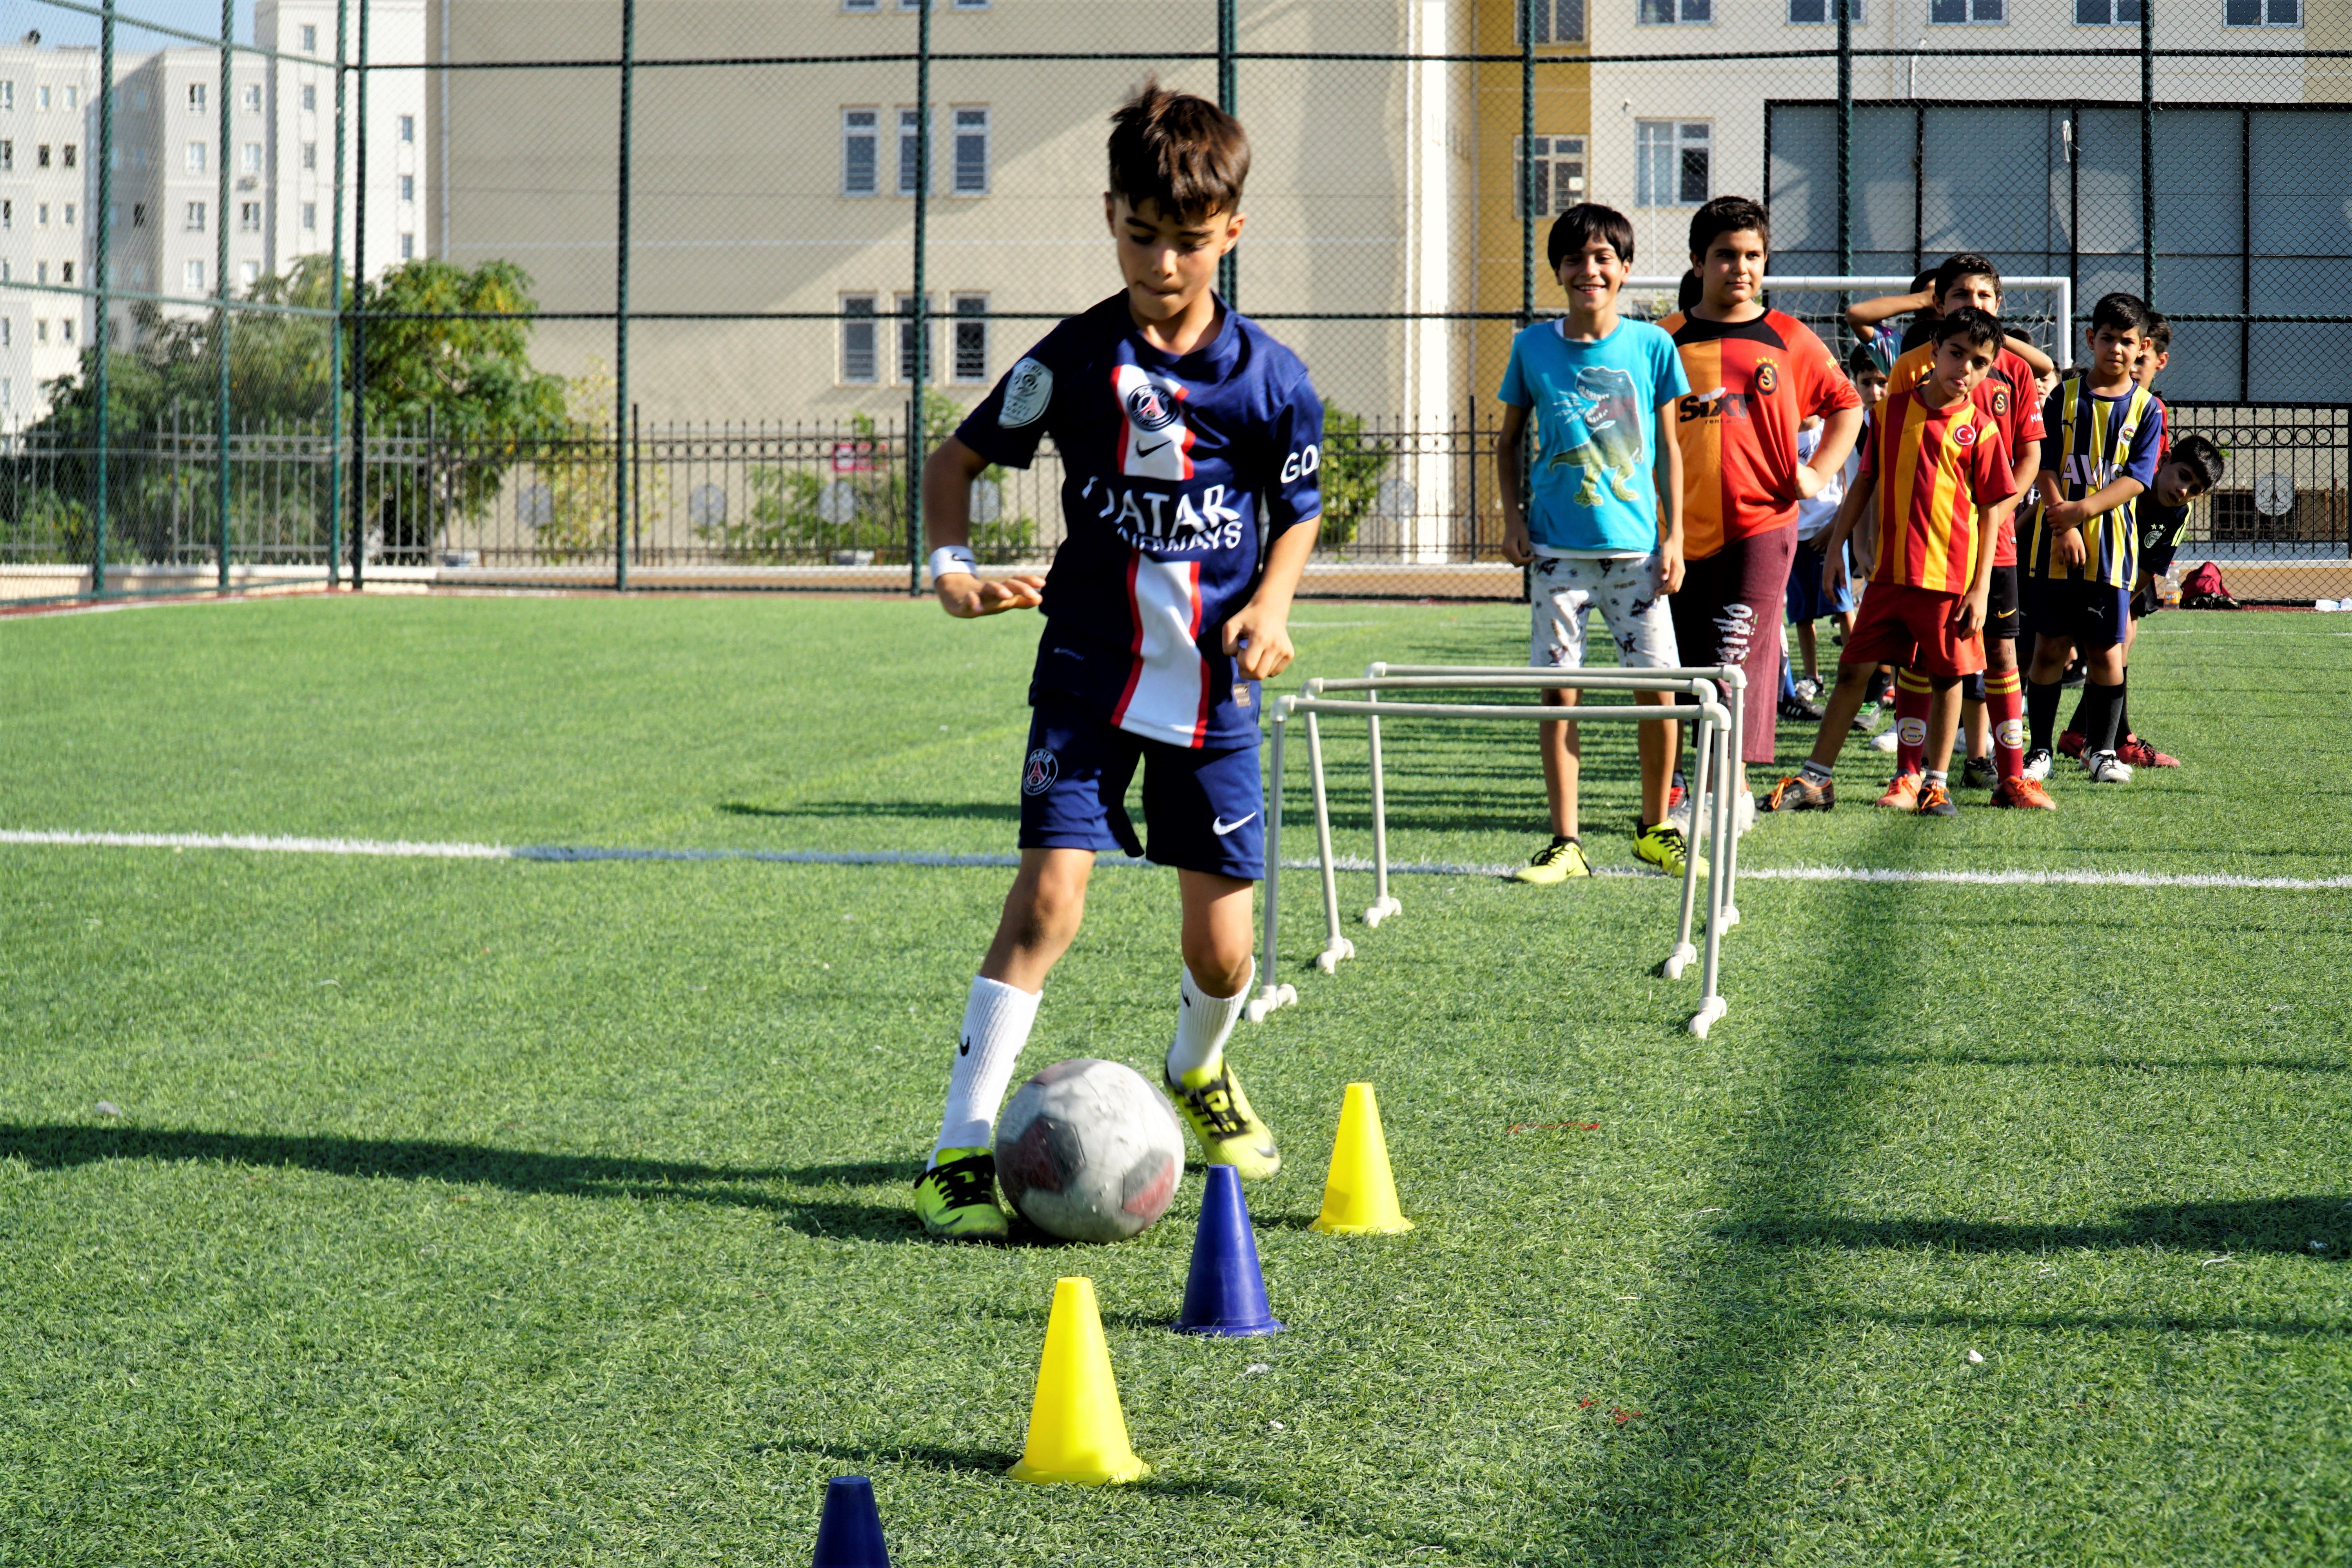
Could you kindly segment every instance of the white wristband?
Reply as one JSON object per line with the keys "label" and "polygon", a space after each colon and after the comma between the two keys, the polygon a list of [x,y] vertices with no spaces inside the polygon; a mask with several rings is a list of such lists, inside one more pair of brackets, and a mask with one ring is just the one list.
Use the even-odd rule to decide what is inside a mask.
{"label": "white wristband", "polygon": [[949,545],[934,549],[929,558],[929,568],[931,579],[935,584],[944,575],[953,573],[976,574],[976,559],[969,545]]}

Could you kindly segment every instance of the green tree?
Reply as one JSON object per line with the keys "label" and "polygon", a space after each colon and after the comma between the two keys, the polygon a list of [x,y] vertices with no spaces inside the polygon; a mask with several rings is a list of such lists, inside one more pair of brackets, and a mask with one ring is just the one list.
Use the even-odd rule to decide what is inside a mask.
{"label": "green tree", "polygon": [[1324,515],[1319,541],[1324,546],[1339,547],[1355,542],[1364,521],[1375,512],[1382,479],[1394,456],[1393,445],[1365,434],[1363,418],[1327,400],[1324,408],[1324,435],[1321,446],[1319,477]]}

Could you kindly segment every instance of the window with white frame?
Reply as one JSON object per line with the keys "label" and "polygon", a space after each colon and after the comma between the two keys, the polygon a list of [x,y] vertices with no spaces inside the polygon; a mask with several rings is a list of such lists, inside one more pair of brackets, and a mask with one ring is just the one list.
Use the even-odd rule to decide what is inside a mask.
{"label": "window with white frame", "polygon": [[318,49],[318,26],[306,24],[299,26],[299,47],[302,51],[308,53],[316,53]]}
{"label": "window with white frame", "polygon": [[1712,0],[1638,0],[1637,22],[1642,25],[1659,26],[1708,24],[1712,22]]}
{"label": "window with white frame", "polygon": [[953,193],[960,195],[985,195],[989,190],[990,111],[986,106],[961,106],[953,109],[952,168]]}
{"label": "window with white frame", "polygon": [[186,173],[200,174],[205,173],[207,165],[207,144],[202,142],[186,142],[184,153],[184,168]]}
{"label": "window with white frame", "polygon": [[52,166],[53,153],[51,145],[47,143],[41,143],[37,145],[36,162],[37,167],[45,169]]}
{"label": "window with white frame", "polygon": [[1710,122],[1667,120],[1640,120],[1636,121],[1636,205],[1642,206],[1700,205],[1711,197],[1711,126]]}
{"label": "window with white frame", "polygon": [[207,216],[206,205],[204,201],[193,201],[186,204],[184,217],[184,227],[185,231],[197,233],[205,232]]}
{"label": "window with white frame", "polygon": [[263,171],[263,144],[259,142],[247,142],[241,146],[239,152],[239,174],[257,176]]}
{"label": "window with white frame", "polygon": [[397,117],[396,123],[396,140],[403,143],[414,143],[416,138],[415,132],[415,120],[414,116],[404,114]]}
{"label": "window with white frame", "polygon": [[314,232],[318,229],[318,207],[316,202],[307,202],[300,205],[299,216],[301,228],[306,231]]}
{"label": "window with white frame", "polygon": [[961,293],[950,296],[952,331],[950,380],[957,384],[982,384],[989,381],[988,349],[987,294]]}
{"label": "window with white frame", "polygon": [[239,101],[241,109],[247,112],[260,112],[263,104],[262,89],[258,84],[247,84],[239,89]]}
{"label": "window with white frame", "polygon": [[63,226],[69,227],[74,226],[77,220],[77,208],[75,204],[63,204],[62,214]]}
{"label": "window with white frame", "polygon": [[60,337],[63,343],[71,344],[75,340],[75,321],[70,317],[60,320]]}
{"label": "window with white frame", "polygon": [[14,163],[13,140],[0,140],[0,171],[13,171]]}
{"label": "window with white frame", "polygon": [[51,219],[50,204],[38,202],[36,205],[36,226],[47,227],[49,224]]}
{"label": "window with white frame", "polygon": [[2007,0],[1930,0],[1928,19],[1931,25],[2005,25],[2008,19],[2006,13]]}
{"label": "window with white frame", "polygon": [[2304,24],[2302,0],[2224,0],[2224,23],[2230,26],[2301,27]]}
{"label": "window with white frame", "polygon": [[2140,26],[2142,19],[2142,0],[2074,0],[2075,22],[2077,26]]}
{"label": "window with white frame", "polygon": [[13,112],[16,107],[15,82],[11,79],[0,80],[0,111]]}
{"label": "window with white frame", "polygon": [[[1585,41],[1585,0],[1533,0],[1527,12],[1532,17],[1533,41],[1536,45],[1578,43]],[[1514,8],[1515,42],[1524,41],[1517,37],[1523,23],[1516,3]]]}
{"label": "window with white frame", "polygon": [[879,7],[878,0],[842,0],[841,7],[844,12],[870,14],[878,12]]}
{"label": "window with white frame", "polygon": [[846,196],[869,196],[878,194],[877,161],[879,109],[873,107],[845,107],[842,111],[842,194]]}
{"label": "window with white frame", "polygon": [[914,196],[919,186],[920,156],[919,110],[912,107],[901,107],[898,112],[898,176],[897,194],[902,196]]}
{"label": "window with white frame", "polygon": [[870,294],[845,294],[841,296],[840,350],[839,380],[845,384],[876,384],[879,379],[877,295]]}
{"label": "window with white frame", "polygon": [[[1836,0],[1789,0],[1788,20],[1790,25],[1810,25],[1832,24],[1837,20]],[[1859,26],[1865,19],[1864,0],[1846,0],[1847,14],[1853,24]]]}
{"label": "window with white frame", "polygon": [[78,166],[78,145],[74,143],[65,143],[60,146],[61,166],[68,170]]}
{"label": "window with white frame", "polygon": [[262,205],[257,202],[246,202],[239,204],[238,226],[240,232],[257,233],[262,230]]}
{"label": "window with white frame", "polygon": [[[1586,199],[1585,138],[1579,136],[1538,137],[1532,139],[1532,170],[1522,162],[1516,164],[1520,178],[1518,205],[1524,209],[1531,193],[1535,217],[1554,216]],[[1523,157],[1520,139],[1514,137],[1514,160]]]}
{"label": "window with white frame", "polygon": [[49,264],[45,259],[36,262],[36,282],[44,286],[49,282]]}
{"label": "window with white frame", "polygon": [[51,89],[45,84],[37,88],[37,109],[45,112],[52,107],[52,97]]}
{"label": "window with white frame", "polygon": [[414,233],[402,233],[399,237],[399,256],[404,261],[415,259],[415,241]]}
{"label": "window with white frame", "polygon": [[77,86],[68,85],[64,91],[64,107],[69,110],[79,108],[79,90]]}
{"label": "window with white frame", "polygon": [[201,295],[205,289],[205,263],[199,259],[190,259],[184,263],[184,286],[186,293]]}
{"label": "window with white frame", "polygon": [[413,204],[415,199],[415,177],[411,174],[403,174],[398,176],[398,199],[404,204]]}
{"label": "window with white frame", "polygon": [[11,346],[12,342],[11,318],[0,317],[0,347]]}
{"label": "window with white frame", "polygon": [[200,82],[192,82],[188,84],[186,96],[188,109],[192,110],[203,110],[207,105],[207,90],[206,84]]}
{"label": "window with white frame", "polygon": [[47,319],[36,319],[36,342],[46,342],[49,341],[49,322]]}
{"label": "window with white frame", "polygon": [[300,167],[306,171],[315,171],[318,166],[318,144],[314,142],[304,142],[300,148]]}
{"label": "window with white frame", "polygon": [[299,105],[302,112],[316,112],[318,105],[317,89],[315,84],[304,84],[299,90]]}
{"label": "window with white frame", "polygon": [[76,263],[70,260],[60,262],[60,281],[62,285],[71,287],[75,282]]}
{"label": "window with white frame", "polygon": [[919,338],[914,319],[915,296],[909,292],[896,295],[895,307],[898,312],[898,372],[899,382],[911,384],[917,376],[917,344],[920,342],[923,375],[926,381],[937,381],[938,364],[933,350],[935,340],[932,323],[933,306],[929,297],[925,295],[924,318]]}
{"label": "window with white frame", "polygon": [[13,229],[13,200],[0,199],[0,230]]}
{"label": "window with white frame", "polygon": [[250,289],[258,283],[260,273],[259,262],[253,260],[246,260],[239,264],[239,280],[242,287]]}

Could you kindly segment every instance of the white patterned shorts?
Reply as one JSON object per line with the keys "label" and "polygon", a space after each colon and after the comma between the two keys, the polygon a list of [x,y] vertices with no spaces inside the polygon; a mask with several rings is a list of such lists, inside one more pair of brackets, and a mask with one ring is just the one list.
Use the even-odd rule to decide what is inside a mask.
{"label": "white patterned shorts", "polygon": [[1666,597],[1661,588],[1659,557],[1655,554],[1611,558],[1537,556],[1530,575],[1531,636],[1529,663],[1532,668],[1581,668],[1585,661],[1585,630],[1589,611],[1598,608],[1619,651],[1619,663],[1625,668],[1664,668],[1678,665],[1676,640]]}

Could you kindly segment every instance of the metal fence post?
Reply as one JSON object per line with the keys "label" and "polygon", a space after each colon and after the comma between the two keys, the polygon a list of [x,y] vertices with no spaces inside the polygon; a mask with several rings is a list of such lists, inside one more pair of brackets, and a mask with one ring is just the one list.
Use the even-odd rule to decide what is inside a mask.
{"label": "metal fence post", "polygon": [[117,0],[103,0],[100,22],[97,226],[93,258],[96,307],[94,325],[95,471],[92,497],[92,594],[104,594],[109,503],[110,413],[110,382],[109,361],[111,349],[110,327],[111,182],[115,96],[113,75]]}
{"label": "metal fence post", "polygon": [[346,134],[345,94],[350,0],[338,0],[335,58],[335,137],[330,296],[332,317],[330,326],[329,429],[329,484],[326,508],[329,578],[330,587],[340,585],[341,575],[341,500],[344,473],[342,444],[343,346],[345,331],[343,259]]}
{"label": "metal fence post", "polygon": [[635,0],[623,0],[619,120],[615,350],[614,493],[614,590],[622,593],[627,590],[628,450],[629,370],[628,365],[631,250],[631,185],[632,182]]}
{"label": "metal fence post", "polygon": [[[2155,266],[2153,197],[2154,153],[2154,59],[2153,0],[2141,0],[2140,43],[2140,165],[2141,239],[2143,254],[2143,300],[2153,300],[2155,293],[2154,273]],[[2246,248],[2251,247],[2250,234],[2242,243]]]}
{"label": "metal fence post", "polygon": [[365,297],[367,166],[370,131],[367,120],[371,0],[359,0],[358,49],[356,62],[358,125],[354,149],[352,414],[352,534],[351,546],[352,585],[354,592],[363,590],[367,479],[367,425],[365,405],[367,302]]}
{"label": "metal fence post", "polygon": [[902,331],[912,331],[910,386],[907,441],[907,541],[910,597],[921,593],[923,527],[921,486],[924,433],[923,407],[928,372],[926,347],[927,229],[929,188],[931,176],[931,134],[930,68],[932,5],[927,0],[918,6],[916,166],[913,216],[913,290],[908,314],[902,318]]}
{"label": "metal fence post", "polygon": [[[1227,114],[1237,114],[1237,68],[1234,57],[1237,47],[1237,0],[1216,0],[1218,105]],[[1220,258],[1218,289],[1231,308],[1238,310],[1238,258],[1230,249]]]}
{"label": "metal fence post", "polygon": [[1521,123],[1517,157],[1522,234],[1522,305],[1520,325],[1531,323],[1536,303],[1535,263],[1535,188],[1532,147],[1535,132],[1533,96],[1534,73],[1533,8],[1536,0],[1517,0],[1520,50]]}
{"label": "metal fence post", "polygon": [[[1853,0],[1832,0],[1837,6],[1837,89],[1836,133],[1837,273],[1843,277],[1853,276],[1852,173],[1851,165],[1853,126],[1852,17]],[[1849,298],[1840,294],[1841,305]]]}
{"label": "metal fence post", "polygon": [[215,229],[215,296],[217,302],[215,354],[215,526],[217,544],[217,585],[224,593],[230,587],[230,337],[229,231],[231,191],[233,50],[235,0],[222,0],[218,68],[218,133]]}

